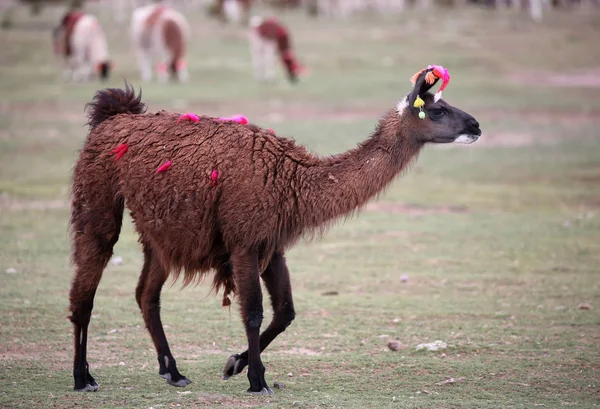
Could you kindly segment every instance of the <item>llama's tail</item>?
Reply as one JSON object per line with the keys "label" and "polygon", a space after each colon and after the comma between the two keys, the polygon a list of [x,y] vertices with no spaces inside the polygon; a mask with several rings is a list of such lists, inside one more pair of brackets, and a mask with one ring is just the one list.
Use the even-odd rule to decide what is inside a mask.
{"label": "llama's tail", "polygon": [[140,114],[145,112],[147,108],[145,104],[141,101],[142,95],[142,91],[136,96],[134,88],[125,81],[125,89],[113,88],[109,88],[97,91],[94,96],[92,101],[88,103],[85,107],[88,112],[88,125],[93,129],[110,117],[120,114]]}

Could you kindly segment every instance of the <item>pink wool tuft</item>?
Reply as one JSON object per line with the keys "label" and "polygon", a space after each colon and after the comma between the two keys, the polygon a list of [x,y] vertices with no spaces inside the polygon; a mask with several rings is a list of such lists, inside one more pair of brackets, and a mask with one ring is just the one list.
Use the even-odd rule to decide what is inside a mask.
{"label": "pink wool tuft", "polygon": [[275,133],[274,129],[270,128],[266,128],[272,133],[275,134]]}
{"label": "pink wool tuft", "polygon": [[199,117],[195,114],[191,113],[187,113],[182,115],[178,118],[177,123],[185,119],[188,119],[194,122],[199,122]]}
{"label": "pink wool tuft", "polygon": [[234,115],[236,116],[228,117],[222,117],[218,118],[218,120],[225,121],[229,121],[239,123],[245,125],[249,123],[248,119],[245,116],[241,115]]}
{"label": "pink wool tuft", "polygon": [[172,163],[170,159],[169,161],[159,167],[158,168],[155,173],[156,174],[166,171],[170,167]]}
{"label": "pink wool tuft", "polygon": [[217,184],[218,172],[216,169],[212,171],[211,176],[211,186],[215,186]]}
{"label": "pink wool tuft", "polygon": [[450,75],[448,70],[442,66],[438,65],[430,65],[427,69],[433,69],[433,72],[436,77],[442,80],[442,84],[439,89],[434,96],[434,101],[437,102],[442,96],[443,91],[449,83],[450,79]]}
{"label": "pink wool tuft", "polygon": [[117,155],[116,156],[115,160],[117,160],[121,158],[127,151],[128,149],[128,145],[126,144],[119,144],[112,152]]}

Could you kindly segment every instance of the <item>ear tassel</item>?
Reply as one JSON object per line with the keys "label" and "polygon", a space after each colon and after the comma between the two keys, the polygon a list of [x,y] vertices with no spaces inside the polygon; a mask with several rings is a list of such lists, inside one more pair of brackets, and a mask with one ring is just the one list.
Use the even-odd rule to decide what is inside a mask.
{"label": "ear tassel", "polygon": [[[448,70],[442,66],[438,65],[429,65],[428,67],[418,72],[411,77],[411,83],[416,84],[416,82],[419,77],[424,71],[428,71],[425,75],[424,79],[427,84],[432,85],[439,79],[443,80],[439,90],[434,94],[434,102],[438,102],[442,97],[442,93],[445,88],[449,83],[450,77]],[[415,101],[415,108],[417,103],[419,101]]]}

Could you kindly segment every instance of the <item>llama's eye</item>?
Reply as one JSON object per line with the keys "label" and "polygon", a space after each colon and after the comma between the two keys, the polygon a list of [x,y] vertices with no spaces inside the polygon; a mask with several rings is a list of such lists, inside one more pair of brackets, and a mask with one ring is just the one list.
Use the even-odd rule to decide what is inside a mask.
{"label": "llama's eye", "polygon": [[446,111],[443,109],[434,109],[430,111],[430,114],[433,119],[438,119],[442,117],[446,114]]}

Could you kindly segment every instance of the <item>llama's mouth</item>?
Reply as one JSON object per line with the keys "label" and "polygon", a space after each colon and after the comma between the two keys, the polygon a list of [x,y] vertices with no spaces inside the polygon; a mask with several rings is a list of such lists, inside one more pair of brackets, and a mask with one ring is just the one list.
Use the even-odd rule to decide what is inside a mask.
{"label": "llama's mouth", "polygon": [[460,134],[453,142],[453,143],[464,144],[471,144],[477,141],[480,137],[480,135],[468,134]]}

